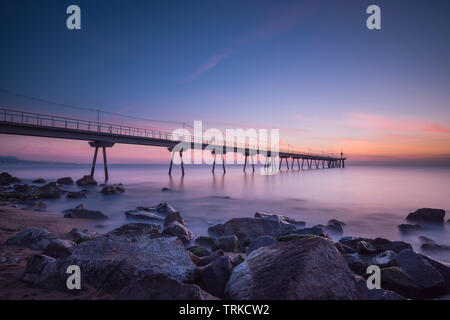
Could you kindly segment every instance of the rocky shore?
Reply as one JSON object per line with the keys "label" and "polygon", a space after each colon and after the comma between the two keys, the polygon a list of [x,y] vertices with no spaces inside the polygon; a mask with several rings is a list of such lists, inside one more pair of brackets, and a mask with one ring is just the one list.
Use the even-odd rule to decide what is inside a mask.
{"label": "rocky shore", "polygon": [[[0,212],[0,299],[175,299],[201,300],[218,299],[268,299],[341,299],[352,300],[441,299],[450,296],[450,265],[415,251],[409,243],[379,238],[374,239],[343,236],[346,224],[336,219],[329,220],[326,224],[307,227],[306,222],[271,213],[257,212],[251,217],[231,219],[208,229],[209,236],[195,236],[184,219],[181,211],[167,203],[131,209],[123,214],[141,223],[131,222],[104,234],[84,229],[81,222],[85,219],[108,219],[108,214],[78,206],[68,210],[60,216],[51,215],[34,210],[38,203],[53,196],[66,194],[62,186],[74,182],[69,176],[49,184],[42,180],[30,186],[21,184],[20,180],[6,173],[0,173]],[[445,222],[445,210],[423,208],[405,216],[405,224],[398,226],[401,232],[419,232],[423,228],[440,228]],[[67,266],[76,265],[81,268],[82,290],[67,289]],[[381,268],[381,289],[368,289],[366,284],[367,268],[370,264]],[[126,189],[121,185],[100,186],[103,194],[110,196],[122,196]],[[426,243],[430,250],[446,250],[446,245],[437,243],[429,239]],[[83,177],[80,185],[97,185],[94,179]],[[20,204],[28,204],[30,209],[13,208]],[[90,191],[85,191],[82,196],[88,196]]]}

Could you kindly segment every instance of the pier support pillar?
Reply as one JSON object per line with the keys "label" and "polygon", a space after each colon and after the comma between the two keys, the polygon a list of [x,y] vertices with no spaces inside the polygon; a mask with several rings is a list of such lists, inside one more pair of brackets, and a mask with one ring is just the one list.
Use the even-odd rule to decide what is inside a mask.
{"label": "pier support pillar", "polygon": [[251,156],[252,164],[252,171],[254,174],[255,171],[254,160],[253,156]]}
{"label": "pier support pillar", "polygon": [[292,159],[291,166],[291,170],[293,170],[294,163],[295,159],[293,157]]}
{"label": "pier support pillar", "polygon": [[212,172],[214,175],[216,160],[216,155],[214,152],[214,159],[212,168]]}
{"label": "pier support pillar", "polygon": [[105,176],[105,180],[108,180],[109,178],[107,163],[106,151],[106,147],[103,147],[103,152],[104,168]]}
{"label": "pier support pillar", "polygon": [[249,156],[245,155],[245,161],[244,165],[243,172],[246,172],[246,168],[248,157]]}
{"label": "pier support pillar", "polygon": [[304,161],[305,160],[303,157],[302,160],[301,168],[303,171]]}
{"label": "pier support pillar", "polygon": [[104,169],[105,175],[105,181],[109,180],[109,176],[107,164],[106,147],[111,147],[115,144],[111,142],[93,141],[94,142],[89,142],[89,145],[94,148],[95,148],[93,160],[91,170],[90,177],[94,177],[95,170],[98,153],[99,148],[102,148],[103,154]]}
{"label": "pier support pillar", "polygon": [[98,152],[98,147],[95,147],[94,157],[93,160],[90,176],[93,177],[94,175],[96,163]]}
{"label": "pier support pillar", "polygon": [[224,175],[226,173],[225,164],[225,158],[223,154],[222,155],[222,159],[223,173]]}
{"label": "pier support pillar", "polygon": [[186,175],[185,174],[184,168],[183,155],[182,151],[179,152],[181,162],[182,176]]}
{"label": "pier support pillar", "polygon": [[169,170],[168,174],[171,176],[172,169],[174,156],[174,154],[171,150],[171,159],[170,163]]}

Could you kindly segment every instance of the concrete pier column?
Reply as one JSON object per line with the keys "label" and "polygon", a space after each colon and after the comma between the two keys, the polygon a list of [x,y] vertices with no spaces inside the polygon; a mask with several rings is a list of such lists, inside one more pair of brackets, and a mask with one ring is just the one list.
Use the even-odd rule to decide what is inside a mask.
{"label": "concrete pier column", "polygon": [[212,172],[214,175],[216,160],[216,153],[214,153],[214,159],[212,168]]}
{"label": "concrete pier column", "polygon": [[94,157],[93,160],[90,176],[93,177],[94,175],[96,163],[98,152],[98,147],[95,147]]}
{"label": "concrete pier column", "polygon": [[104,164],[105,180],[107,181],[109,178],[107,163],[106,151],[106,147],[102,147],[103,149],[103,158]]}
{"label": "concrete pier column", "polygon": [[105,176],[105,181],[109,180],[109,176],[107,164],[106,149],[107,147],[111,147],[115,144],[113,142],[93,141],[94,142],[89,142],[89,145],[95,149],[93,161],[90,176],[94,178],[95,169],[98,153],[98,148],[102,148],[103,153],[103,157]]}
{"label": "concrete pier column", "polygon": [[245,155],[245,161],[243,169],[243,172],[246,172],[246,168],[248,157],[249,156]]}
{"label": "concrete pier column", "polygon": [[186,175],[185,174],[184,168],[183,155],[182,151],[179,152],[181,162],[182,176]]}
{"label": "concrete pier column", "polygon": [[222,159],[223,173],[224,175],[226,173],[225,164],[225,158],[223,153],[222,155]]}

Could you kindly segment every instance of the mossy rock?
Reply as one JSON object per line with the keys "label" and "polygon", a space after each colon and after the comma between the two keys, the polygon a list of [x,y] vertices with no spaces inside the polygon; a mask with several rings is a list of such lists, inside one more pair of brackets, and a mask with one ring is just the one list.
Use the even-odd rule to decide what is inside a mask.
{"label": "mossy rock", "polygon": [[207,256],[211,254],[211,251],[208,250],[202,247],[198,246],[193,246],[188,248],[187,249],[187,250],[198,257],[203,257]]}

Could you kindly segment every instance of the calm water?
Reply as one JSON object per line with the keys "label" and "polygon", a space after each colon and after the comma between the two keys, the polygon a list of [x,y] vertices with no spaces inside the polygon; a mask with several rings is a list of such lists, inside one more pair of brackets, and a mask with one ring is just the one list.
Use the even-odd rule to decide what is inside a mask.
{"label": "calm water", "polygon": [[[130,221],[124,215],[125,211],[143,205],[154,205],[160,202],[168,202],[181,211],[191,230],[197,235],[207,234],[207,226],[223,222],[233,217],[251,217],[257,211],[263,211],[285,215],[307,222],[307,227],[319,223],[324,224],[333,217],[348,224],[344,229],[345,235],[375,237],[382,237],[394,240],[402,239],[411,243],[420,252],[419,234],[429,237],[441,244],[450,245],[450,226],[447,222],[442,229],[431,229],[414,236],[403,237],[398,231],[397,225],[404,222],[408,213],[422,207],[444,208],[448,213],[450,209],[450,167],[395,167],[349,166],[344,169],[327,169],[281,172],[276,175],[260,175],[258,169],[255,175],[242,173],[242,166],[227,166],[227,173],[224,177],[219,169],[213,176],[209,166],[186,166],[186,174],[183,180],[179,168],[175,167],[171,179],[167,173],[167,165],[112,165],[110,169],[110,183],[123,183],[127,191],[122,195],[104,196],[98,192],[100,187],[92,188],[87,199],[64,199],[47,201],[48,211],[62,216],[61,211],[83,203],[87,208],[100,210],[111,218],[101,222],[105,227],[96,231],[103,232]],[[7,171],[28,183],[37,178],[43,178],[50,181],[67,175],[77,179],[89,172],[89,166],[53,166],[1,165],[1,171]],[[102,182],[103,176],[103,168],[98,166],[95,179]],[[450,261],[450,256],[434,256],[443,260]],[[77,190],[78,186],[67,186],[65,190]],[[161,192],[162,187],[171,188],[171,192]],[[99,222],[91,222],[89,227],[94,228]],[[447,212],[446,221],[450,218]]]}

